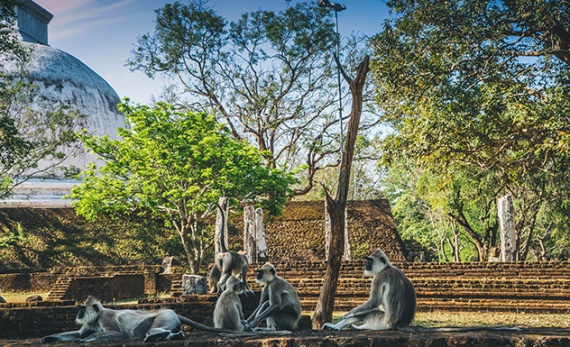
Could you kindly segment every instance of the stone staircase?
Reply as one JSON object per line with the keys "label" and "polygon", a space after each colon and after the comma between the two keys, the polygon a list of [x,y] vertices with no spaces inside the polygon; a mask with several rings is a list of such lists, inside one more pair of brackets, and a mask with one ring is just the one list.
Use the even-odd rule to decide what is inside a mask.
{"label": "stone staircase", "polygon": [[[533,263],[513,262],[511,263],[394,263],[410,278],[416,290],[418,303],[417,307],[418,311],[496,311],[550,313],[570,313],[570,262],[555,262]],[[301,299],[303,310],[311,311],[315,309],[325,272],[325,264],[310,262],[275,263],[278,275],[286,279],[296,288]],[[371,279],[363,277],[362,271],[363,265],[361,261],[344,263],[341,269],[335,303],[335,311],[346,311],[368,300]],[[251,264],[248,278],[251,290],[260,291],[261,287],[254,282],[256,271],[260,264]],[[181,288],[173,284],[173,294],[181,293]]]}
{"label": "stone staircase", "polygon": [[60,277],[56,282],[56,283],[50,292],[46,300],[47,301],[63,301],[72,281],[72,278],[68,277]]}

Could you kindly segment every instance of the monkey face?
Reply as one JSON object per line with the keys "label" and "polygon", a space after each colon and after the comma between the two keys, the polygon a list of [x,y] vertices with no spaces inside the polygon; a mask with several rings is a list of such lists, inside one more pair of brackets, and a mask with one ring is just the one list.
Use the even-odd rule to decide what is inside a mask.
{"label": "monkey face", "polygon": [[259,269],[257,272],[256,281],[258,283],[264,283],[264,281],[263,280],[265,271],[263,269]]}
{"label": "monkey face", "polygon": [[266,284],[272,282],[276,273],[276,271],[274,267],[269,263],[265,263],[258,271],[258,273],[256,277],[256,282],[262,284]]}
{"label": "monkey face", "polygon": [[244,283],[240,281],[238,282],[233,284],[232,286],[233,292],[239,295],[243,293],[244,291]]}
{"label": "monkey face", "polygon": [[79,320],[83,319],[84,316],[86,311],[86,306],[84,305],[80,305],[79,308],[79,312],[78,310],[77,317],[75,317]]}
{"label": "monkey face", "polygon": [[372,257],[367,256],[365,257],[366,261],[365,266],[365,271],[372,271],[374,261]]}
{"label": "monkey face", "polygon": [[365,257],[366,261],[365,265],[364,274],[366,276],[372,277],[379,273],[385,268],[390,265],[390,263],[387,257],[384,252],[379,249],[377,249],[374,253],[369,256]]}
{"label": "monkey face", "polygon": [[239,295],[243,293],[245,287],[244,282],[243,282],[238,278],[234,276],[230,276],[230,277],[226,283],[225,288],[226,286],[226,290],[229,290]]}

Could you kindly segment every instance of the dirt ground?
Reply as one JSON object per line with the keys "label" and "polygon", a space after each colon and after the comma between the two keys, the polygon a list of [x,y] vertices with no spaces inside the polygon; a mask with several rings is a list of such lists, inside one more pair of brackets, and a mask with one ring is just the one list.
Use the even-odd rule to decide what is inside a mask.
{"label": "dirt ground", "polygon": [[514,346],[535,347],[562,347],[570,346],[570,329],[552,328],[532,328],[519,331],[495,331],[491,330],[477,331],[465,331],[443,332],[427,329],[420,331],[346,331],[337,332],[312,330],[295,332],[288,336],[265,337],[226,337],[215,334],[199,332],[187,332],[185,340],[144,344],[137,341],[131,341],[120,343],[86,343],[80,344],[72,343],[40,344],[40,339],[18,340],[0,340],[0,346],[7,347],[52,346],[95,346],[124,347],[145,346],[168,347],[235,347],[239,346],[254,347],[376,347],[384,346],[397,347],[445,347],[449,346],[476,347],[510,347]]}

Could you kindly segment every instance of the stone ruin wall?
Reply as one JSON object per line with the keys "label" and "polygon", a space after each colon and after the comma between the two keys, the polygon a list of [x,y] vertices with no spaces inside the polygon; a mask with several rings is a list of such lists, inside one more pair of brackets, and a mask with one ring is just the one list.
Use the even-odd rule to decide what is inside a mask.
{"label": "stone ruin wall", "polygon": [[[124,234],[124,229],[149,228],[162,223],[145,223],[141,221],[128,222],[130,226],[105,218],[95,222],[89,222],[79,216],[70,208],[39,209],[27,208],[0,208],[0,235],[20,225],[32,243],[41,242],[39,247],[24,245],[12,253],[22,255],[22,267],[14,263],[0,261],[0,272],[4,273],[24,270],[51,269],[55,266],[92,266],[129,265],[137,264],[156,265],[161,263],[162,258],[134,259],[127,258],[129,246],[136,234]],[[294,201],[286,204],[283,215],[265,223],[267,243],[270,259],[275,262],[292,261],[322,261],[325,255],[324,238],[324,201]],[[372,200],[370,201],[349,201],[347,207],[347,223],[352,247],[351,252],[354,260],[369,254],[377,247],[382,247],[393,262],[406,260],[406,252],[404,244],[396,231],[388,200]],[[231,216],[229,223],[230,235],[230,250],[243,250],[243,214]],[[73,264],[64,264],[58,254],[77,253]],[[114,259],[102,251],[112,252],[113,244],[121,246],[122,256],[113,252]],[[158,252],[157,245],[153,245],[155,255],[164,256],[163,252]],[[181,255],[175,260],[180,264],[185,262]],[[154,242],[160,242],[160,235],[154,234]],[[5,255],[0,252],[0,260]],[[140,242],[136,245],[140,248]]]}
{"label": "stone ruin wall", "polygon": [[[270,261],[324,261],[325,253],[324,220],[324,201],[293,201],[286,204],[283,214],[265,225],[265,229]],[[384,200],[349,201],[347,205],[347,222],[352,259],[360,259],[364,256],[369,254],[379,247],[383,249],[392,261],[405,261],[407,254],[404,244],[396,230],[388,201]],[[242,249],[243,241],[243,218],[241,215],[230,220],[229,224],[230,242],[230,248],[237,249]]]}

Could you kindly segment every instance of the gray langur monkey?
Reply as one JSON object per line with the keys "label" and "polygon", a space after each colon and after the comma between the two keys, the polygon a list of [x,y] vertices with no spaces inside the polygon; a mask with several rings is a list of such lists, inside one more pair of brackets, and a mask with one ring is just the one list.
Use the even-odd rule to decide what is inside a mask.
{"label": "gray langur monkey", "polygon": [[[219,253],[215,260],[215,264],[210,273],[209,280],[210,293],[221,292],[224,290],[226,282],[231,275],[235,276],[240,278],[244,284],[244,292],[248,294],[252,293],[247,283],[247,274],[249,267],[249,262],[247,256],[239,252],[231,251]],[[216,278],[220,278],[219,279],[216,284]]]}
{"label": "gray langur monkey", "polygon": [[0,303],[6,303],[7,301],[3,298],[1,294],[2,294],[2,292],[0,289]]}
{"label": "gray langur monkey", "polygon": [[[340,330],[349,325],[356,329],[384,330],[397,329],[407,327],[412,321],[415,315],[416,303],[416,295],[412,284],[402,271],[392,265],[385,254],[381,249],[377,249],[374,253],[366,257],[364,276],[373,277],[369,300],[363,304],[356,307],[349,311],[338,324],[325,323],[322,329]],[[364,322],[359,326],[353,325],[358,322]]]}
{"label": "gray langur monkey", "polygon": [[244,284],[241,280],[234,276],[230,276],[226,283],[224,292],[220,296],[217,301],[215,306],[213,319],[215,328],[219,329],[223,336],[228,337],[272,336],[283,336],[291,333],[287,330],[273,330],[267,331],[263,330],[247,331],[252,329],[247,324],[244,319],[241,302],[239,296],[244,290]]}
{"label": "gray langur monkey", "polygon": [[128,340],[143,340],[149,342],[183,339],[182,323],[197,329],[213,332],[225,332],[219,329],[204,325],[177,314],[172,309],[163,309],[156,311],[134,310],[129,309],[117,310],[105,308],[97,298],[89,297],[79,308],[76,318],[76,323],[82,326],[79,330],[54,334],[43,337],[41,342],[46,343],[64,341],[80,342],[99,341],[104,341],[108,342]]}
{"label": "gray langur monkey", "polygon": [[258,271],[256,282],[264,285],[258,307],[256,309],[246,321],[246,328],[254,328],[265,318],[267,327],[265,330],[295,330],[301,317],[301,304],[297,293],[291,284],[277,275],[274,265],[266,262]]}
{"label": "gray langur monkey", "polygon": [[218,293],[219,290],[218,285],[219,282],[221,277],[221,271],[217,264],[217,259],[216,259],[214,264],[211,269],[209,274],[208,281],[209,293],[213,294]]}
{"label": "gray langur monkey", "polygon": [[226,283],[224,292],[221,294],[216,303],[213,316],[214,327],[220,329],[232,330],[242,332],[244,331],[244,318],[241,301],[240,300],[239,295],[243,293],[245,287],[243,282],[235,276],[230,276]]}

